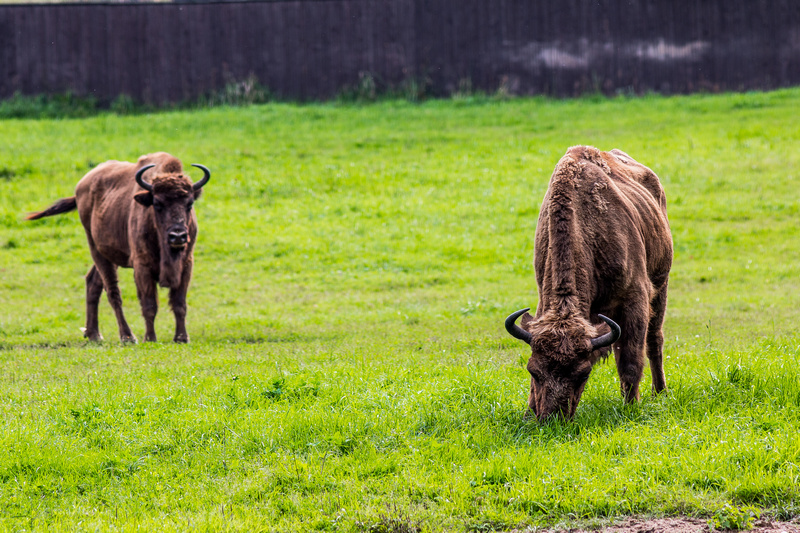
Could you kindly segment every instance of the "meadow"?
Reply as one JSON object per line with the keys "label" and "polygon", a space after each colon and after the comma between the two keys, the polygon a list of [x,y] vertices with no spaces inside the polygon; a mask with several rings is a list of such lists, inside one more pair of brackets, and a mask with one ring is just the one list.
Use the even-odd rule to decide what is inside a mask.
{"label": "meadow", "polygon": [[[799,89],[766,93],[569,99],[464,97],[418,103],[396,100],[367,104],[270,104],[119,116],[108,112],[83,119],[0,120],[0,450],[0,529],[12,531],[483,531],[594,523],[625,516],[696,516],[743,528],[755,514],[787,519],[800,515],[800,223]],[[665,369],[670,392],[624,407],[613,360],[595,366],[573,422],[523,419],[529,381],[525,348],[502,328],[508,313],[537,303],[532,258],[537,213],[553,167],[570,145],[622,149],[657,172],[666,190],[675,252],[665,330]],[[71,194],[78,179],[99,162],[163,150],[213,171],[196,208],[200,227],[187,321],[191,344],[171,344],[173,321],[162,292],[155,344],[122,345],[105,296],[99,309],[103,344],[84,341],[84,276],[92,263],[76,213],[25,223],[23,216]],[[130,269],[119,273],[128,320],[139,338],[144,332]],[[651,387],[647,368],[641,390]]]}

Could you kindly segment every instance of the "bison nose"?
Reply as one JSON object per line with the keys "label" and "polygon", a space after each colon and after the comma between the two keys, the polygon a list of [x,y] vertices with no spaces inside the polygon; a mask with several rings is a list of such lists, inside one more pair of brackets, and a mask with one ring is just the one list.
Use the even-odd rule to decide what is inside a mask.
{"label": "bison nose", "polygon": [[168,241],[171,246],[181,246],[186,244],[188,240],[188,234],[186,230],[173,230],[168,233]]}

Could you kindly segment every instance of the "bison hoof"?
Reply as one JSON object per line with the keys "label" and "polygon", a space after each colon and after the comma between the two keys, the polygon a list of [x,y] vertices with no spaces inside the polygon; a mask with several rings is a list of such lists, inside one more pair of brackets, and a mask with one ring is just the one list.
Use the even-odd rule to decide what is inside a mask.
{"label": "bison hoof", "polygon": [[146,341],[144,342],[157,342],[157,340],[156,335],[146,335],[144,340]]}
{"label": "bison hoof", "polygon": [[122,342],[128,344],[135,344],[138,342],[136,337],[134,337],[136,336],[132,334],[129,336],[120,336],[121,343]]}
{"label": "bison hoof", "polygon": [[98,332],[91,333],[89,332],[84,332],[84,337],[88,339],[89,341],[94,342],[101,342],[104,340],[102,335]]}
{"label": "bison hoof", "polygon": [[188,343],[189,341],[188,335],[176,335],[173,340],[176,343]]}

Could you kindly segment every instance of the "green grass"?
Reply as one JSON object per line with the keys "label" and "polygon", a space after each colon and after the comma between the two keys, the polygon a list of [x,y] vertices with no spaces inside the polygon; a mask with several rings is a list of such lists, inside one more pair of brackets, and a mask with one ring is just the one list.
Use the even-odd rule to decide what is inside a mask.
{"label": "green grass", "polygon": [[[209,108],[217,106],[248,106],[254,104],[264,104],[275,100],[274,96],[252,76],[242,80],[228,83],[224,88],[198,95],[194,100],[156,105],[149,103],[136,102],[130,95],[122,94],[109,101],[99,100],[93,97],[83,97],[70,93],[48,95],[42,94],[29,96],[18,93],[7,99],[0,101],[0,120],[13,119],[51,119],[86,118],[109,112],[122,116],[181,110],[188,111],[199,108]],[[349,95],[350,100],[359,101],[359,92]]]}
{"label": "green grass", "polygon": [[[483,531],[640,515],[690,514],[727,523],[754,510],[787,519],[800,513],[800,337],[800,214],[799,89],[771,93],[573,100],[471,98],[413,104],[395,100],[366,106],[285,104],[59,120],[0,121],[0,450],[0,530],[453,531]],[[613,361],[595,367],[573,423],[522,420],[528,385],[525,348],[502,329],[506,314],[537,301],[531,255],[537,214],[551,171],[563,152],[575,143],[622,149],[657,172],[666,188],[676,252],[665,329],[668,394],[623,407]],[[91,265],[82,229],[74,213],[32,224],[21,217],[71,193],[87,169],[107,159],[130,160],[157,149],[209,166],[214,174],[197,206],[200,228],[194,281],[189,294],[189,346],[171,345],[173,320],[165,307],[157,319],[158,344],[122,346],[106,299],[101,304],[102,345],[84,343],[79,330],[84,321],[83,276]],[[120,274],[128,318],[140,338],[143,329],[130,270]]]}

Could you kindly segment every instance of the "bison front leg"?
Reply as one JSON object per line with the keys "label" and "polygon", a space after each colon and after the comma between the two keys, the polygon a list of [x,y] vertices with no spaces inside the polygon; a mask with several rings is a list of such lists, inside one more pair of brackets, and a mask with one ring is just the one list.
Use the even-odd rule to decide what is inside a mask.
{"label": "bison front leg", "polygon": [[621,337],[615,347],[615,354],[622,395],[626,403],[633,403],[640,399],[639,387],[644,367],[644,355],[645,341],[649,316],[649,310],[648,299],[644,298],[634,298],[633,302],[643,302],[630,304],[624,310],[620,324],[622,331]]}
{"label": "bison front leg", "polygon": [[178,287],[170,289],[169,296],[169,303],[175,317],[175,331],[174,342],[179,343],[189,343],[189,337],[186,329],[185,320],[187,310],[186,297],[191,276],[192,270],[192,262],[190,258],[185,264],[181,279],[181,283]]}
{"label": "bison front leg", "polygon": [[103,283],[102,278],[94,264],[86,276],[86,326],[84,330],[84,336],[91,341],[102,341],[103,338],[99,331],[98,318],[98,308],[103,289]]}
{"label": "bison front leg", "polygon": [[189,343],[189,338],[185,324],[185,319],[187,310],[186,299],[186,292],[179,289],[170,289],[170,305],[175,317],[175,331],[174,342],[179,343]]}
{"label": "bison front leg", "polygon": [[154,322],[158,309],[158,304],[157,287],[156,282],[150,274],[149,270],[142,266],[138,268],[134,267],[134,276],[137,289],[137,295],[140,302],[141,309],[145,324],[145,342],[156,342],[157,339],[154,326]]}

